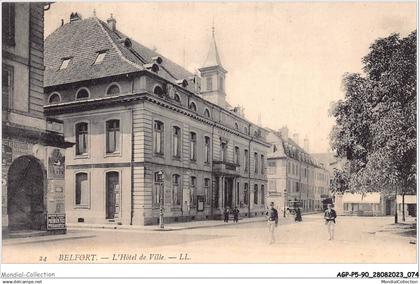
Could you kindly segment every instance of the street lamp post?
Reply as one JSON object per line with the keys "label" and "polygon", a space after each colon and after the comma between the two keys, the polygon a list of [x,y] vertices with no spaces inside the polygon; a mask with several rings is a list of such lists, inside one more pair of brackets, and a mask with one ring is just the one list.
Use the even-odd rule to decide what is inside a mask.
{"label": "street lamp post", "polygon": [[159,221],[159,225],[162,230],[164,227],[164,209],[163,205],[164,199],[163,193],[164,193],[163,173],[164,174],[162,170],[161,169],[158,173],[160,185],[159,192],[159,202],[160,208]]}

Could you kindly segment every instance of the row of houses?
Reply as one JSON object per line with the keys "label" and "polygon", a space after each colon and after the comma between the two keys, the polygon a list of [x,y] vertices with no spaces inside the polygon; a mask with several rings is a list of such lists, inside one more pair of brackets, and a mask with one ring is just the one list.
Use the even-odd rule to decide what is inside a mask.
{"label": "row of houses", "polygon": [[294,139],[289,137],[289,131],[287,127],[283,127],[278,131],[270,130],[267,139],[271,146],[268,156],[268,186],[269,190],[268,195],[269,202],[274,202],[280,210],[294,209],[298,207],[304,212],[314,212],[324,210],[326,202],[330,202],[330,173],[323,164],[317,161],[312,155],[308,153],[308,142],[306,139],[304,149],[299,144],[295,135]]}

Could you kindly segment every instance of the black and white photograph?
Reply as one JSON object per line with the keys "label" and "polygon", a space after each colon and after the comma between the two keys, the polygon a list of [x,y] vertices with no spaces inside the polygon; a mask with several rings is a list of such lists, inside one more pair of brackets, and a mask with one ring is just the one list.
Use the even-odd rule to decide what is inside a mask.
{"label": "black and white photograph", "polygon": [[[418,283],[417,226],[417,2],[369,1],[273,2],[2,2],[2,256],[2,279],[53,279],[59,275],[48,276],[47,267],[58,264],[71,277],[75,275],[71,265],[118,265],[124,270],[131,265],[143,269],[151,264],[161,267],[199,264],[216,265],[275,265],[273,277],[309,278],[313,276],[359,280],[364,278],[408,281],[380,283]],[[325,264],[309,273],[299,272],[299,266]],[[251,271],[244,266],[230,277],[247,277]],[[36,264],[30,275],[20,265]],[[219,277],[217,269],[199,277]],[[146,277],[136,272],[130,268],[131,277]],[[346,264],[360,265],[345,270]],[[343,265],[336,270],[328,265]]]}

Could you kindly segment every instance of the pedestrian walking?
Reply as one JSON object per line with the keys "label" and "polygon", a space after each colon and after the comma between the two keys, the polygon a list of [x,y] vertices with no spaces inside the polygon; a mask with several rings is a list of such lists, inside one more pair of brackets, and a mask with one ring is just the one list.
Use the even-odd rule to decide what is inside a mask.
{"label": "pedestrian walking", "polygon": [[300,222],[302,221],[302,217],[301,212],[299,206],[296,210],[296,213],[295,222]]}
{"label": "pedestrian walking", "polygon": [[329,240],[333,240],[334,239],[334,235],[335,225],[336,221],[335,220],[337,216],[336,212],[333,208],[332,210],[332,204],[328,204],[327,207],[327,208],[324,213],[325,224],[327,225],[329,236]]}
{"label": "pedestrian walking", "polygon": [[239,216],[239,212],[240,212],[238,208],[237,207],[236,205],[235,208],[234,207],[232,214],[233,212],[234,222],[238,223]]}
{"label": "pedestrian walking", "polygon": [[229,207],[226,207],[224,211],[224,222],[228,223],[229,219],[229,215],[230,213]]}
{"label": "pedestrian walking", "polygon": [[274,207],[274,202],[271,202],[270,205],[270,209],[266,212],[268,226],[270,237],[270,244],[276,243],[275,242],[275,228],[277,227],[278,223],[278,212]]}

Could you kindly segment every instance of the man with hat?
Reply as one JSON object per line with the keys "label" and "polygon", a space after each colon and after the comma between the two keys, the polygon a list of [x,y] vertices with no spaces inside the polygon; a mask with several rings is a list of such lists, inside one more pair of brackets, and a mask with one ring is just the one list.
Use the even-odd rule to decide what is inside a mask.
{"label": "man with hat", "polygon": [[278,212],[274,207],[274,202],[271,202],[270,204],[270,208],[267,212],[266,215],[267,217],[268,227],[270,235],[270,244],[273,244],[275,241],[275,228],[277,227],[278,223]]}

